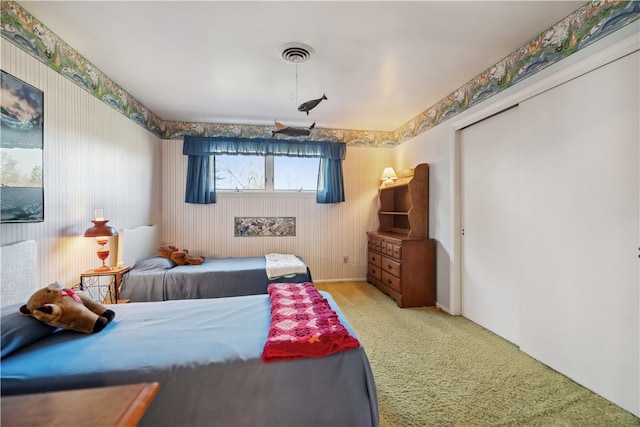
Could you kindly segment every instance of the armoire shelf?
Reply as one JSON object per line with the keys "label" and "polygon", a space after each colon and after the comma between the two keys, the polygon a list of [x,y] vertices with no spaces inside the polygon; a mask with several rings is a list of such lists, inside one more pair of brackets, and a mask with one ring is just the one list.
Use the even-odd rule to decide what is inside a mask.
{"label": "armoire shelf", "polygon": [[378,232],[391,232],[405,235],[411,238],[428,237],[428,230],[429,164],[420,164],[415,167],[398,173],[398,179],[393,184],[380,187],[379,192],[380,207],[378,214],[380,224]]}

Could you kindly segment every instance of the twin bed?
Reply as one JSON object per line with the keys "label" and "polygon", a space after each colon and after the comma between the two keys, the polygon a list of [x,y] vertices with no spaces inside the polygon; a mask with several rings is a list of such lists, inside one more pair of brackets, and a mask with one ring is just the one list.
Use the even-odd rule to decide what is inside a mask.
{"label": "twin bed", "polygon": [[264,257],[224,258],[206,258],[204,264],[178,266],[170,260],[157,255],[156,226],[142,226],[134,229],[121,230],[119,234],[118,264],[133,266],[122,284],[119,294],[121,299],[127,299],[133,302],[164,301],[168,300],[213,298],[250,295],[265,294],[269,284],[285,281],[293,283],[312,282],[310,270],[298,256],[288,266],[277,262],[272,269]]}
{"label": "twin bed", "polygon": [[[192,299],[111,305],[116,314],[115,320],[99,333],[87,335],[69,331],[55,330],[33,319],[18,314],[19,303],[1,307],[2,341],[1,382],[2,396],[146,382],[160,382],[160,389],[139,425],[168,426],[377,426],[379,422],[375,383],[367,356],[362,346],[320,357],[310,357],[266,363],[263,358],[267,342],[271,337],[273,302],[267,294],[220,298]],[[320,292],[322,297],[352,337],[358,338],[330,294]]]}

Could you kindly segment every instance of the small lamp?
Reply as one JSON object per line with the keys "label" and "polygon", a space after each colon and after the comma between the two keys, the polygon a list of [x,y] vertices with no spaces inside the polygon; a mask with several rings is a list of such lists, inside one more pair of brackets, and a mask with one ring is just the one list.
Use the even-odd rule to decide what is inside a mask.
{"label": "small lamp", "polygon": [[381,178],[383,187],[384,186],[393,184],[395,179],[397,179],[397,175],[392,167],[386,167],[383,172]]}
{"label": "small lamp", "polygon": [[105,264],[105,260],[108,258],[110,251],[105,246],[108,242],[108,237],[117,235],[117,231],[112,227],[107,225],[108,220],[97,216],[96,219],[90,221],[95,225],[88,228],[84,233],[84,237],[92,237],[96,238],[96,242],[100,246],[97,250],[97,255],[100,260],[102,260],[102,266],[93,271],[109,271],[113,268]]}

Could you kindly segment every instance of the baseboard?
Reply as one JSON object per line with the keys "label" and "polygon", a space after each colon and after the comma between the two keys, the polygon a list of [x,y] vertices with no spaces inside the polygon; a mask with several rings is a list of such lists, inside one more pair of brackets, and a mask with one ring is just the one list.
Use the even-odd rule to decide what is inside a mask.
{"label": "baseboard", "polygon": [[366,282],[366,277],[362,278],[349,278],[333,279],[317,280],[313,280],[314,283],[326,283],[347,282]]}
{"label": "baseboard", "polygon": [[436,304],[436,308],[437,308],[447,313],[447,314],[451,314],[450,309],[437,302]]}

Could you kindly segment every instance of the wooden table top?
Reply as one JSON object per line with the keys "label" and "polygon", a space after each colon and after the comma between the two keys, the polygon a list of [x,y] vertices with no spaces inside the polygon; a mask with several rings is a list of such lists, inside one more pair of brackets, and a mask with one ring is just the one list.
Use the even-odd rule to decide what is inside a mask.
{"label": "wooden table top", "polygon": [[73,390],[2,397],[1,401],[1,419],[3,427],[22,426],[62,426],[66,427],[101,426],[135,426],[142,417],[159,389],[159,383],[141,383],[128,385]]}

